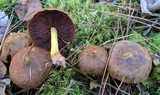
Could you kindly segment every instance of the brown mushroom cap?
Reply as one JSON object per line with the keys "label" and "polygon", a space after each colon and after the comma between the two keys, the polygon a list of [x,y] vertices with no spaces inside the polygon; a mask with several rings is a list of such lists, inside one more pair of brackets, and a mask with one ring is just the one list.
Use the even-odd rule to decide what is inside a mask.
{"label": "brown mushroom cap", "polygon": [[63,48],[67,43],[68,42],[72,41],[72,40],[74,36],[74,25],[72,21],[68,15],[64,12],[57,9],[52,9],[54,10],[49,9],[45,9],[41,11],[40,11],[34,15],[32,19],[30,21],[28,25],[28,29],[32,39],[33,39],[34,43],[39,46],[45,48],[50,51],[51,45],[51,35],[50,31],[51,27],[55,27],[57,29],[58,35],[58,39],[59,49]]}
{"label": "brown mushroom cap", "polygon": [[81,71],[85,74],[94,75],[98,76],[103,75],[103,73],[105,66],[107,62],[107,58],[108,54],[106,50],[102,47],[98,46],[91,46],[86,48],[79,54],[78,58],[79,62],[78,66],[79,65]]}
{"label": "brown mushroom cap", "polygon": [[5,73],[6,75],[7,69],[3,62],[0,60],[0,78],[4,77]]}
{"label": "brown mushroom cap", "polygon": [[50,72],[51,68],[51,65],[49,64],[51,61],[49,52],[43,49],[44,48],[36,47],[27,47],[16,53],[16,54],[13,58],[10,65],[9,69],[9,73],[10,77],[13,82],[14,83],[18,86],[25,89],[35,88],[41,85],[45,80],[48,76]]}
{"label": "brown mushroom cap", "polygon": [[[152,66],[152,62],[151,58],[149,54],[146,50],[146,49],[142,47],[142,46],[135,42],[131,41],[120,41],[116,43],[115,43],[112,50],[111,57],[109,61],[108,69],[110,74],[112,77],[124,82],[129,83],[138,83],[146,79],[148,76],[151,70]],[[123,79],[124,77],[124,81]]]}
{"label": "brown mushroom cap", "polygon": [[14,33],[8,36],[7,37],[4,42],[2,46],[1,59],[3,61],[7,63],[8,62],[7,58],[8,60],[8,56],[11,56],[11,58],[19,51],[25,47],[30,46],[32,43],[32,41],[29,35],[29,34],[22,32],[24,33]]}

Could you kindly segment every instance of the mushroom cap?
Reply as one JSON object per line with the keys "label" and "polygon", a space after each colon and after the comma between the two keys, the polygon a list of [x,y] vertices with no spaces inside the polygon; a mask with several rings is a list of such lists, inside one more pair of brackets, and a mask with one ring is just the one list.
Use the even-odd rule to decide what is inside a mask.
{"label": "mushroom cap", "polygon": [[151,58],[149,54],[144,47],[143,47],[137,43],[132,41],[127,41],[127,40],[125,41],[120,41],[114,44],[112,50],[111,56],[109,61],[108,70],[110,74],[112,77],[124,82],[129,83],[138,83],[146,79],[147,79],[148,76],[151,70],[152,66],[152,62]]}
{"label": "mushroom cap", "polygon": [[19,33],[14,33],[10,35],[8,35],[4,41],[3,45],[2,45],[1,60],[7,63],[8,63],[8,56],[11,56],[11,58],[19,51],[25,47],[30,46],[32,43],[32,41],[29,35],[30,34],[24,33],[26,32],[23,32]]}
{"label": "mushroom cap", "polygon": [[85,74],[93,75],[94,76],[98,76],[103,75],[103,73],[105,66],[107,62],[108,53],[107,52],[105,49],[105,48],[98,46],[91,46],[86,48],[79,54],[78,58],[79,62],[78,66],[79,65],[81,71]]}
{"label": "mushroom cap", "polygon": [[42,48],[33,46],[34,47],[27,47],[23,49],[17,53],[16,54],[13,58],[10,65],[9,69],[9,73],[10,77],[13,82],[14,83],[18,86],[25,89],[37,88],[39,86],[45,81],[49,74],[51,69],[51,67],[50,62],[51,64],[50,54],[49,52]]}
{"label": "mushroom cap", "polygon": [[51,27],[55,27],[57,29],[58,35],[58,39],[59,49],[63,48],[68,42],[72,41],[74,37],[74,33],[75,29],[74,30],[74,25],[71,19],[68,15],[68,14],[60,10],[56,9],[44,9],[44,10],[37,12],[30,21],[28,25],[28,29],[32,39],[35,44],[36,45],[44,48],[50,51],[51,45],[51,35],[50,31]]}
{"label": "mushroom cap", "polygon": [[0,78],[3,78],[7,72],[7,69],[3,62],[0,60]]}

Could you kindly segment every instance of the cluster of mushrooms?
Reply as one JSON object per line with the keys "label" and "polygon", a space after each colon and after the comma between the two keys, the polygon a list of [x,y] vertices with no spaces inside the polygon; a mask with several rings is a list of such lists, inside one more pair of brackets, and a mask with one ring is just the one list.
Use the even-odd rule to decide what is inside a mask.
{"label": "cluster of mushrooms", "polygon": [[[36,88],[40,86],[46,79],[49,75],[53,65],[59,65],[65,67],[65,58],[61,54],[59,50],[61,49],[74,39],[74,25],[72,21],[68,15],[64,11],[57,9],[43,9],[35,14],[28,24],[28,32],[18,33],[14,33],[7,36],[2,46],[1,60],[6,63],[10,63],[9,68],[9,74],[11,81],[19,87],[26,89]],[[148,52],[142,46],[135,42],[129,41],[120,41],[115,43],[109,53],[106,50],[106,49],[100,46],[91,46],[86,48],[79,54],[78,58],[79,62],[78,64],[80,69],[83,73],[96,76],[103,75],[105,66],[108,66],[108,71],[112,77],[119,80],[123,80],[128,83],[137,83],[142,81],[146,79],[150,72],[152,67],[152,63],[151,58]]]}
{"label": "cluster of mushrooms", "polygon": [[111,48],[109,53],[103,47],[99,46],[90,46],[86,48],[80,53],[78,57],[79,61],[79,66],[81,71],[85,74],[91,75],[94,76],[100,76],[104,74],[105,68],[107,65],[107,70],[111,76],[112,77],[123,82],[128,83],[138,83],[144,81],[148,76],[152,68],[152,61],[150,55],[146,50],[146,49],[139,44],[135,42],[127,40],[122,40],[124,41],[119,41],[113,44],[113,45]]}
{"label": "cluster of mushrooms", "polygon": [[1,60],[6,63],[4,64],[9,64],[9,74],[10,78],[14,84],[21,88],[26,89],[36,88],[40,86],[46,79],[49,75],[53,67],[53,65],[58,65],[65,67],[65,59],[61,54],[59,50],[61,49],[73,40],[74,34],[75,28],[74,30],[74,25],[68,14],[61,10],[57,9],[44,9],[39,11],[38,11],[29,22],[28,24],[27,31],[29,32],[14,33],[7,36],[3,44],[2,45]]}

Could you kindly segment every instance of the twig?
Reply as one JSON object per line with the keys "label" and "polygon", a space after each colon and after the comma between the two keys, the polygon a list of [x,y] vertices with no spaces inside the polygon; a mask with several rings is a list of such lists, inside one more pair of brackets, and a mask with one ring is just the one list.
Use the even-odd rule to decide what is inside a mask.
{"label": "twig", "polygon": [[[120,25],[121,17],[118,17],[118,20],[117,31],[121,30],[120,29]],[[120,10],[118,7],[117,11],[118,9],[118,14]],[[123,36],[123,33],[122,34]]]}
{"label": "twig", "polygon": [[[129,16],[128,18],[127,26],[126,35],[128,35],[130,23],[131,18]],[[129,7],[131,7],[131,0],[130,0]],[[131,11],[130,9],[129,11],[129,15],[130,15]],[[125,39],[127,40],[127,36]],[[134,11],[133,10],[133,12],[134,12]]]}
{"label": "twig", "polygon": [[[97,27],[95,27],[94,31],[91,36],[91,37],[88,38],[88,41],[91,41],[94,36],[95,35],[97,31]],[[101,17],[102,19],[102,16]]]}
{"label": "twig", "polygon": [[[112,3],[102,2],[102,4],[101,2],[102,6],[107,6],[105,5],[109,6],[122,9],[125,10],[134,10],[139,12],[139,10],[134,8],[122,6],[118,5],[120,4],[117,5]],[[96,6],[101,4],[99,3],[95,3],[91,4],[91,6]]]}
{"label": "twig", "polygon": [[22,90],[21,90],[17,92],[13,93],[13,95],[17,95],[23,92],[24,92],[29,90],[24,89]]}
{"label": "twig", "polygon": [[120,90],[120,88],[125,78],[125,76],[124,76],[119,86],[118,87],[117,91],[116,91],[115,95],[117,95],[119,90]]}
{"label": "twig", "polygon": [[[108,83],[105,84],[111,87],[116,90],[119,89],[117,88],[112,85]],[[120,89],[118,90],[127,95],[132,95]]]}
{"label": "twig", "polygon": [[30,74],[29,75],[30,81],[31,83],[32,73],[32,68],[30,66]]}
{"label": "twig", "polygon": [[64,95],[68,95],[67,94],[69,90],[72,86],[73,85],[77,82],[76,81],[71,79],[70,82],[70,83],[67,87],[67,89],[65,93],[64,94]]}
{"label": "twig", "polygon": [[96,81],[89,76],[83,73],[79,70],[66,62],[67,66],[68,65],[73,69],[79,72],[85,76],[92,81],[94,82]]}
{"label": "twig", "polygon": [[[107,69],[111,56],[111,55],[114,45],[112,45],[108,58],[108,59],[106,63],[103,75],[101,83],[101,88],[100,86],[99,94],[97,95],[103,95],[104,91],[106,85],[103,85],[104,80],[107,81],[107,77],[105,80],[105,77]],[[103,88],[104,89],[102,89],[102,88]],[[102,94],[101,92],[102,91]]]}
{"label": "twig", "polygon": [[151,58],[159,58],[160,60],[160,56],[152,53],[149,54],[153,57]]}
{"label": "twig", "polygon": [[9,33],[20,25],[25,21],[19,20],[19,21],[14,24],[14,25],[10,27],[9,32],[8,30]]}
{"label": "twig", "polygon": [[12,11],[10,19],[8,21],[6,29],[2,39],[0,50],[1,52],[3,44],[6,37],[8,33],[9,29],[10,26],[13,18],[13,11]]}
{"label": "twig", "polygon": [[[124,18],[125,19],[127,19],[129,17],[133,20],[131,21],[139,22],[140,23],[148,26],[149,24],[148,23],[154,23],[154,24],[160,25],[159,23],[155,23],[156,22],[143,18],[139,18],[141,17],[134,16],[123,14],[111,12],[105,12],[100,10],[90,9],[88,10],[92,11],[96,11],[109,15],[111,15]],[[160,27],[154,26],[153,25],[154,28],[159,29],[160,29]],[[149,22],[147,23],[145,22],[141,22],[144,21],[146,21]]]}
{"label": "twig", "polygon": [[109,77],[109,73],[108,73],[104,83],[104,86],[102,86],[102,91],[101,95],[103,95],[105,90],[106,84]]}
{"label": "twig", "polygon": [[9,4],[4,5],[6,6],[0,6],[5,8],[2,10],[5,11],[11,7],[15,5],[15,3],[11,3]]}
{"label": "twig", "polygon": [[117,38],[106,41],[102,44],[99,46],[102,46],[108,43],[109,42],[116,40],[123,39],[123,38],[135,35],[134,33],[132,34],[120,37],[117,37]]}
{"label": "twig", "polygon": [[29,49],[23,57],[22,60],[23,62],[25,58],[30,51],[34,45],[34,42],[29,48]]}
{"label": "twig", "polygon": [[[157,49],[160,50],[160,48],[156,46],[149,41],[145,38],[141,36],[141,38],[142,38],[152,46]],[[137,32],[135,31],[131,28],[135,33]]]}
{"label": "twig", "polygon": [[118,85],[115,79],[113,78],[111,78],[113,81],[116,87],[118,87]]}
{"label": "twig", "polygon": [[143,34],[145,37],[150,31],[153,27],[154,26],[156,25],[154,24],[158,22],[158,18],[154,21],[155,22],[148,26],[150,27],[145,31],[144,30]]}

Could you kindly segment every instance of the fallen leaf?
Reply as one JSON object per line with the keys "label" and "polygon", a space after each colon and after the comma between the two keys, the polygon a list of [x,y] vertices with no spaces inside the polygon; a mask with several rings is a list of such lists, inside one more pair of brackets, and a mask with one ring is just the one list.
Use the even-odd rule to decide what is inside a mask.
{"label": "fallen leaf", "polygon": [[6,87],[9,86],[10,87],[11,80],[8,78],[3,78],[5,79],[0,79],[0,95],[6,95],[5,92]]}
{"label": "fallen leaf", "polygon": [[148,2],[147,7],[149,11],[154,12],[155,12],[155,11],[160,9],[160,0],[147,0]]}
{"label": "fallen leaf", "polygon": [[153,60],[154,65],[159,65],[160,63],[160,59],[156,57],[154,57]]}
{"label": "fallen leaf", "polygon": [[160,56],[158,54],[154,54],[150,53],[150,54],[152,58],[153,64],[157,66],[158,65],[160,64]]}
{"label": "fallen leaf", "polygon": [[0,95],[7,95],[5,94],[6,84],[2,84],[4,83],[0,84]]}
{"label": "fallen leaf", "polygon": [[95,88],[100,87],[100,85],[99,84],[92,81],[90,81],[90,90],[91,90]]}
{"label": "fallen leaf", "polygon": [[140,0],[141,12],[144,13],[152,15],[155,15],[153,14],[156,10],[160,10],[160,0]]}
{"label": "fallen leaf", "polygon": [[6,12],[0,12],[0,42],[1,42],[6,29],[8,22],[9,18],[7,17],[9,16],[4,13]]}
{"label": "fallen leaf", "polygon": [[6,86],[9,86],[10,88],[11,80],[8,78],[3,78],[5,79],[0,79],[0,95],[6,95],[5,92]]}
{"label": "fallen leaf", "polygon": [[148,14],[152,14],[152,12],[148,10],[147,5],[148,4],[147,0],[140,0],[141,12],[144,13]]}
{"label": "fallen leaf", "polygon": [[40,0],[17,0],[17,4],[15,6],[15,11],[17,15],[20,20],[26,20],[26,21],[31,19],[38,10],[42,9],[42,3],[41,5]]}
{"label": "fallen leaf", "polygon": [[8,87],[10,85],[11,81],[9,78],[2,78],[4,79],[0,79],[0,83],[3,83],[7,85]]}
{"label": "fallen leaf", "polygon": [[0,95],[7,95],[5,93],[6,87],[9,87],[10,89],[11,85],[11,81],[8,76],[4,78],[1,78],[0,81]]}

